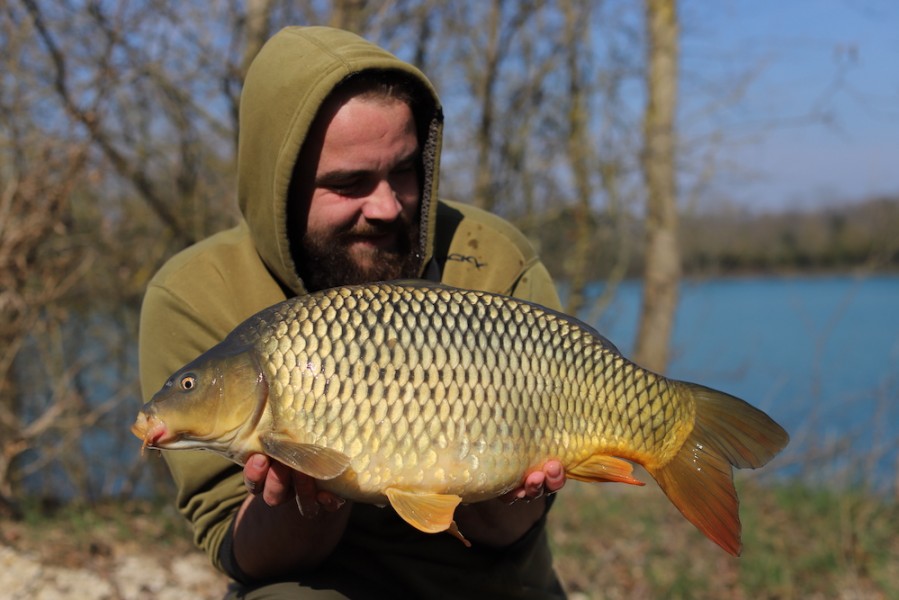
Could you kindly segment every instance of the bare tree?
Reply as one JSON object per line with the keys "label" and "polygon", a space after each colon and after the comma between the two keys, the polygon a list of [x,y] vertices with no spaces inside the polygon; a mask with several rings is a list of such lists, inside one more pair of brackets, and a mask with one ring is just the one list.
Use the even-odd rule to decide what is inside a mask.
{"label": "bare tree", "polygon": [[[109,5],[68,0],[51,3],[17,0],[0,7],[0,251],[0,495],[11,505],[21,492],[22,477],[54,472],[69,482],[72,493],[91,498],[104,474],[90,464],[127,468],[122,459],[128,421],[136,405],[135,340],[140,299],[149,278],[170,253],[233,221],[236,211],[233,190],[234,140],[227,82],[240,79],[241,45],[231,45],[227,36],[245,16],[229,4],[210,9],[206,3]],[[211,16],[219,24],[211,29],[195,25]]]}
{"label": "bare tree", "polygon": [[[38,379],[50,391],[43,402],[30,404],[25,401],[27,383],[24,370],[18,368],[17,359],[29,344],[42,339],[48,343],[57,338],[65,319],[65,312],[61,307],[84,277],[94,258],[93,253],[72,236],[70,198],[74,187],[83,175],[87,145],[70,145],[53,140],[38,139],[30,132],[16,131],[15,125],[4,119],[11,127],[0,126],[0,259],[0,512],[16,512],[17,484],[22,474],[18,468],[18,459],[26,452],[35,448],[46,433],[65,430],[74,421],[79,429],[87,422],[77,395],[69,384],[82,366],[76,363],[66,364],[55,346],[42,356],[41,366],[54,372],[50,381]],[[17,114],[26,94],[20,90],[0,97],[0,110],[4,115]]]}
{"label": "bare tree", "polygon": [[644,141],[642,164],[647,193],[645,228],[644,289],[635,353],[636,360],[648,368],[661,372],[666,368],[677,300],[681,267],[678,243],[678,215],[677,211],[675,118],[677,101],[678,25],[676,0],[645,0],[648,59],[646,86],[647,98],[643,127]]}
{"label": "bare tree", "polygon": [[[537,19],[546,10],[545,3],[535,0],[524,2],[509,2],[505,0],[492,0],[484,3],[458,3],[448,10],[442,33],[447,42],[448,52],[464,70],[464,82],[448,81],[466,86],[467,96],[464,101],[453,94],[457,102],[470,101],[473,117],[469,123],[453,123],[454,130],[467,132],[464,144],[471,150],[463,168],[472,170],[460,178],[471,182],[464,194],[475,204],[487,210],[508,211],[509,205],[503,206],[503,198],[515,197],[518,189],[508,184],[525,166],[521,161],[521,134],[529,130],[539,97],[540,84],[546,73],[534,47],[542,26]],[[532,78],[528,81],[520,76],[527,71]],[[463,137],[453,131],[453,141]],[[522,61],[523,56],[531,62]]]}

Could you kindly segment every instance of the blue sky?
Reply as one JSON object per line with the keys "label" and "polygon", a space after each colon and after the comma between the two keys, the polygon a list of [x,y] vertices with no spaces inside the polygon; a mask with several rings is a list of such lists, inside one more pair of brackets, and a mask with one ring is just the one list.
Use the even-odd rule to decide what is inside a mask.
{"label": "blue sky", "polygon": [[[681,7],[683,65],[681,95],[683,112],[682,135],[719,131],[724,135],[716,155],[725,167],[707,200],[717,203],[722,201],[761,210],[789,207],[809,208],[863,199],[876,194],[899,196],[899,2],[892,0],[683,0]],[[745,90],[709,113],[704,107],[738,89]]]}

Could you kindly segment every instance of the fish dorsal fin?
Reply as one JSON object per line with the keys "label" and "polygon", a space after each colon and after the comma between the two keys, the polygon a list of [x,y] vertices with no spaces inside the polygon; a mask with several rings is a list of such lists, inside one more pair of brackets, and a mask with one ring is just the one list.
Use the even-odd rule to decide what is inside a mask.
{"label": "fish dorsal fin", "polygon": [[318,445],[297,442],[287,433],[272,432],[261,436],[261,443],[267,455],[287,465],[316,479],[325,480],[333,479],[339,476],[349,467],[350,458],[341,452]]}
{"label": "fish dorsal fin", "polygon": [[633,466],[627,461],[612,456],[596,454],[589,457],[578,465],[566,469],[566,476],[572,479],[589,482],[618,482],[641,486],[645,484],[632,476]]}
{"label": "fish dorsal fin", "polygon": [[459,531],[453,519],[454,511],[461,501],[460,497],[456,495],[429,493],[421,493],[411,492],[394,488],[387,488],[385,492],[391,505],[401,518],[417,529],[426,533],[435,533],[447,531],[469,545]]}

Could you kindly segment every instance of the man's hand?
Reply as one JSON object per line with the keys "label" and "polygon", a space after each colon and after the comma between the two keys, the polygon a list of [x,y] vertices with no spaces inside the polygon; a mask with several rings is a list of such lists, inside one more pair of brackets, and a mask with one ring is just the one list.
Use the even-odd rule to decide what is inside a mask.
{"label": "man's hand", "polygon": [[545,463],[540,470],[534,471],[528,474],[521,486],[500,497],[505,502],[510,503],[520,500],[533,500],[541,497],[545,494],[551,494],[557,492],[564,486],[566,479],[563,466],[558,460],[550,460]]}
{"label": "man's hand", "polygon": [[[239,513],[235,531],[235,555],[244,572],[258,577],[271,576],[300,565],[311,567],[326,557],[342,535],[349,512],[339,510],[347,503],[335,495],[317,488],[315,480],[261,454],[249,457],[244,469],[244,482],[251,494]],[[527,474],[521,486],[494,500],[460,506],[456,513],[456,521],[464,535],[473,541],[496,547],[511,544],[527,532],[543,515],[545,508],[545,496],[561,489],[567,481],[560,461],[550,460],[537,470]],[[299,511],[286,504],[294,498]],[[305,549],[302,540],[312,542]]]}
{"label": "man's hand", "polygon": [[494,500],[459,506],[456,512],[456,522],[462,534],[471,541],[495,547],[502,547],[513,543],[526,534],[544,514],[546,506],[545,496],[556,492],[564,486],[566,480],[562,464],[556,460],[549,460],[540,469],[527,474],[521,486]]}
{"label": "man's hand", "polygon": [[315,480],[307,475],[297,471],[262,454],[253,454],[244,466],[244,482],[251,494],[261,495],[266,504],[273,507],[278,506],[294,498],[301,515],[311,518],[317,516],[322,509],[331,513],[339,509],[346,503],[343,499],[329,492],[318,490]]}
{"label": "man's hand", "polygon": [[243,472],[245,484],[250,493],[239,510],[234,525],[233,552],[238,565],[243,572],[254,579],[281,577],[297,570],[314,568],[327,558],[340,540],[348,522],[351,504],[331,493],[318,489],[315,480],[261,454],[255,454],[248,459]]}

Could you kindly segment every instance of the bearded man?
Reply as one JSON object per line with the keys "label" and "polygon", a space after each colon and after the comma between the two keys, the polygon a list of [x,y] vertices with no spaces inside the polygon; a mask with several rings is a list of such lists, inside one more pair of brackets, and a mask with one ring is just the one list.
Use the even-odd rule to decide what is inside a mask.
{"label": "bearded man", "polygon": [[[320,27],[283,29],[264,46],[250,68],[241,99],[237,197],[243,218],[235,228],[216,234],[173,257],[150,282],[142,308],[140,340],[141,384],[147,401],[172,372],[224,338],[229,331],[255,312],[290,297],[336,286],[402,278],[423,278],[455,286],[511,295],[558,309],[559,301],[550,276],[521,233],[501,219],[467,205],[438,200],[437,189],[443,117],[437,93],[421,71],[351,33]],[[565,476],[557,460],[523,477],[521,487],[500,499],[459,507],[455,521],[474,546],[469,549],[449,535],[424,534],[407,525],[392,510],[352,503],[317,489],[315,480],[263,455],[253,455],[242,468],[212,453],[164,452],[178,490],[177,506],[193,526],[195,540],[216,566],[233,579],[232,598],[417,597],[557,598],[565,596],[553,569],[545,528],[550,493],[562,488]]]}

